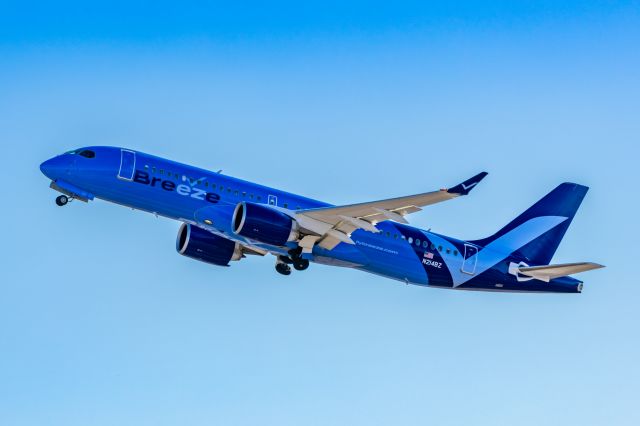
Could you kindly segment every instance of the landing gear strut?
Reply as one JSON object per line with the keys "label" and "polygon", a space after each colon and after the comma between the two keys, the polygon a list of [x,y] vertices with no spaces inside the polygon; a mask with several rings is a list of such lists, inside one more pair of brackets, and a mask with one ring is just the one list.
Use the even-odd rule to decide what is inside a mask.
{"label": "landing gear strut", "polygon": [[68,197],[65,195],[59,195],[55,200],[56,204],[61,207],[66,205],[69,201],[69,197]]}
{"label": "landing gear strut", "polygon": [[294,269],[301,271],[306,270],[309,266],[309,260],[301,258],[302,250],[301,248],[297,248],[297,249],[289,250],[290,260],[293,265]]}

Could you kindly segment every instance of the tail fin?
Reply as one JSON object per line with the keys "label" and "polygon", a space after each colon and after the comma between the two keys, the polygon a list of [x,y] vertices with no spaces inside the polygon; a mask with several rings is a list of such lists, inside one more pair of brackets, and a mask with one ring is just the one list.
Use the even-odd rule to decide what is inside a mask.
{"label": "tail fin", "polygon": [[588,190],[588,187],[572,183],[563,183],[556,188],[527,210],[491,237],[472,242],[477,245],[486,246],[492,243],[500,245],[505,244],[518,255],[523,257],[533,264],[540,265],[545,265],[549,264],[562,239]]}

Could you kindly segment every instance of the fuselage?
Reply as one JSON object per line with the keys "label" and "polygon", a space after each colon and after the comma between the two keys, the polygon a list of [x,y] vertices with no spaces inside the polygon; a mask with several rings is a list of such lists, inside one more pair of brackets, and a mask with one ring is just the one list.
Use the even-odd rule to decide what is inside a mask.
{"label": "fuselage", "polygon": [[[234,208],[242,201],[268,205],[275,209],[293,214],[297,211],[331,206],[331,204],[136,151],[114,147],[89,147],[82,150],[93,154],[78,155],[84,151],[78,150],[55,157],[42,164],[41,171],[54,182],[56,187],[85,199],[96,198],[195,225],[202,225],[201,212],[218,212],[209,231],[238,242],[263,249],[272,253],[285,255],[290,248],[285,246],[269,246],[233,233],[230,218]],[[528,261],[495,247],[483,247],[476,243],[460,240],[391,221],[377,223],[379,234],[358,229],[350,236],[355,244],[341,243],[331,250],[314,247],[310,260],[317,263],[354,268],[412,284],[436,287],[472,290],[559,292],[575,293],[581,291],[582,283],[570,277],[565,277],[546,282],[524,278],[509,272],[510,265]]]}

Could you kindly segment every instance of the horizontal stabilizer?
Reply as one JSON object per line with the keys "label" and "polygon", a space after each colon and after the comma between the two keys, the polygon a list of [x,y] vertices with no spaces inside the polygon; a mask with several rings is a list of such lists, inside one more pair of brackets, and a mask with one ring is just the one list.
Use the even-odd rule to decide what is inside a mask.
{"label": "horizontal stabilizer", "polygon": [[577,263],[573,263],[527,267],[522,267],[518,268],[518,272],[523,275],[529,276],[542,281],[548,282],[552,279],[587,271],[602,268],[605,266],[596,263],[586,262],[581,262]]}

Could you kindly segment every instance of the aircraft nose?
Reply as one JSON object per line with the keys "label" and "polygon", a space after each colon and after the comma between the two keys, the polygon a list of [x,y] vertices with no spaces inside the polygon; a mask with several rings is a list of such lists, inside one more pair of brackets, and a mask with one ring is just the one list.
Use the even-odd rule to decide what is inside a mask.
{"label": "aircraft nose", "polygon": [[64,167],[56,156],[44,162],[40,165],[40,169],[43,174],[47,177],[53,180],[57,179],[63,172]]}

